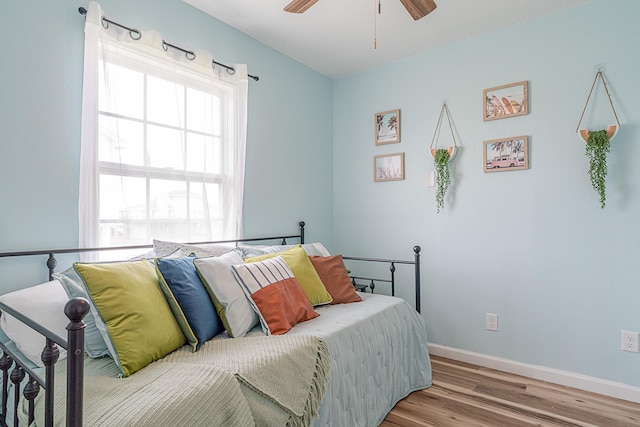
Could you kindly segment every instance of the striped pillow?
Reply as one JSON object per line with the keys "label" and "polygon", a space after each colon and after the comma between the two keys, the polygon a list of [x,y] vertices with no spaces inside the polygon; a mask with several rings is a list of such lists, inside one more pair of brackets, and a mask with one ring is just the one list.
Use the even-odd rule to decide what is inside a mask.
{"label": "striped pillow", "polygon": [[317,317],[319,314],[314,310],[288,265],[281,256],[277,256],[263,261],[232,266],[234,276],[249,299],[252,307],[258,316],[264,333],[268,335],[279,335],[285,333],[298,323]]}

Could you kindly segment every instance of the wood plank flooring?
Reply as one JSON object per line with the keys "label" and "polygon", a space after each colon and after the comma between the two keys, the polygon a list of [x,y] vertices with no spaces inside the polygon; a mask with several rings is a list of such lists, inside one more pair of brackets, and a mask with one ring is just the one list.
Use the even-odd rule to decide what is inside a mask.
{"label": "wood plank flooring", "polygon": [[640,404],[626,401],[465,363],[432,355],[433,387],[413,393],[398,403],[385,418],[380,427],[397,427],[440,426],[446,427],[471,426],[509,427],[540,426],[623,427],[640,426]]}

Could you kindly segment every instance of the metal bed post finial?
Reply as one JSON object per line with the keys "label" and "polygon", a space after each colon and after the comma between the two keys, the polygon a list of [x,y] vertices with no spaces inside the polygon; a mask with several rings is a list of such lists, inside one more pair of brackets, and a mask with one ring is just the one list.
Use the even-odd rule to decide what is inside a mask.
{"label": "metal bed post finial", "polygon": [[305,225],[306,225],[304,221],[300,221],[299,223],[300,231],[300,243],[303,244],[305,243]]}
{"label": "metal bed post finial", "polygon": [[84,330],[86,326],[83,319],[90,309],[89,301],[84,298],[76,297],[67,302],[64,311],[70,322],[67,327],[68,335],[67,385],[67,405],[66,410],[67,422],[67,426],[82,427],[83,417],[83,392],[84,370]]}
{"label": "metal bed post finial", "polygon": [[417,245],[413,247],[415,262],[415,282],[416,306],[416,310],[419,314],[421,311],[421,295],[420,290],[421,286],[420,281],[420,255],[421,247]]}
{"label": "metal bed post finial", "polygon": [[395,262],[391,262],[390,266],[391,284],[391,289],[392,295],[395,295],[395,273],[396,269]]}

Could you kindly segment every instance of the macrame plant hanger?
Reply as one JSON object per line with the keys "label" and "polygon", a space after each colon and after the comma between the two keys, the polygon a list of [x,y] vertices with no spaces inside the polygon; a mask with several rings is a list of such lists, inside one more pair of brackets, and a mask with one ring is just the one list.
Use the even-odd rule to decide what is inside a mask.
{"label": "macrame plant hanger", "polygon": [[[454,131],[448,108],[445,101],[442,107],[430,147],[429,152],[434,159],[436,170],[436,182],[437,186],[436,193],[436,206],[438,214],[444,206],[445,197],[450,184],[450,178],[449,163],[453,158],[457,151],[457,145]],[[446,150],[449,156],[447,161],[439,155],[438,157],[437,140],[442,123],[442,119],[445,112],[453,140],[453,145],[448,147]],[[444,151],[445,149],[440,149]]]}
{"label": "macrame plant hanger", "polygon": [[440,129],[443,116],[446,112],[446,115],[451,133],[453,140],[453,146],[449,146],[447,150],[449,154],[449,160],[451,161],[454,157],[457,151],[458,147],[456,141],[455,134],[450,116],[449,110],[445,102],[442,107],[440,113],[438,121],[436,126],[432,140],[429,151],[432,157],[436,158],[435,157],[437,149],[437,142],[436,140]]}
{"label": "macrame plant hanger", "polygon": [[620,123],[612,101],[611,95],[609,91],[601,69],[596,74],[582,113],[575,132],[577,132],[582,141],[586,143],[589,137],[589,128],[579,128],[583,119],[595,86],[599,77],[601,81],[607,96],[617,124],[610,124],[606,130],[609,140],[612,140],[617,134],[620,127]]}

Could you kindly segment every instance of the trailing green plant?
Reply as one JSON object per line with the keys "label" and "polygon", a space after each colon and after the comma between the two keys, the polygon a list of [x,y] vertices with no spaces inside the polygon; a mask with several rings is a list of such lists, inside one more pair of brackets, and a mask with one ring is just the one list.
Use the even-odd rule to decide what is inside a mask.
{"label": "trailing green plant", "polygon": [[450,156],[448,150],[444,149],[437,149],[435,153],[434,160],[436,172],[436,177],[437,185],[436,196],[437,212],[439,213],[444,206],[444,199],[450,183],[450,175],[449,164]]}
{"label": "trailing green plant", "polygon": [[606,129],[597,131],[589,131],[586,146],[586,154],[589,159],[589,175],[592,186],[599,193],[601,208],[604,209],[606,202],[606,187],[607,165],[607,154],[610,150],[610,139],[607,135]]}

